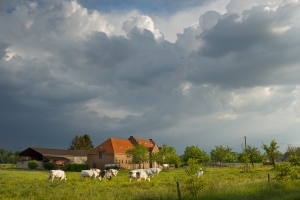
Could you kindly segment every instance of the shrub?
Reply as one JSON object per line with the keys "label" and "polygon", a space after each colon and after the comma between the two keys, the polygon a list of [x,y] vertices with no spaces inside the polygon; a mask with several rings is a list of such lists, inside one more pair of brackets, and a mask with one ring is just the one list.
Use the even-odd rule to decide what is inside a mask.
{"label": "shrub", "polygon": [[37,169],[39,165],[39,163],[35,160],[31,160],[33,161],[29,161],[28,164],[28,168],[34,170],[32,169]]}
{"label": "shrub", "polygon": [[282,164],[277,164],[276,167],[276,174],[275,179],[278,180],[286,180],[291,179],[293,180],[297,178],[297,175],[294,169],[290,163],[280,163]]}
{"label": "shrub", "polygon": [[45,169],[50,170],[54,170],[58,169],[58,166],[54,163],[50,162],[46,162],[46,164],[45,162],[43,166],[44,168]]}
{"label": "shrub", "polygon": [[70,163],[69,163],[65,166],[65,170],[67,171],[71,171],[80,172],[82,170],[86,170],[90,169],[89,165],[87,164]]}

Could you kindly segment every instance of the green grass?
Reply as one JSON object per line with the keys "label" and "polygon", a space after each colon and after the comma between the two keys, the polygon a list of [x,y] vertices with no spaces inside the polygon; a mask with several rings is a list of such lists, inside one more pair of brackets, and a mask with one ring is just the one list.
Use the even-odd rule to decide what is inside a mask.
{"label": "green grass", "polygon": [[[135,181],[129,182],[127,175],[128,170],[121,170],[116,178],[109,180],[94,180],[90,179],[80,180],[80,172],[66,172],[68,180],[60,182],[56,178],[53,183],[48,182],[48,171],[36,170],[30,170],[8,169],[0,170],[0,199],[83,199],[101,199],[108,200],[112,199],[141,200],[160,200],[178,199],[176,182],[179,183],[182,199],[193,199],[184,186],[184,180],[187,176],[183,168],[179,169],[165,170],[151,178],[151,182],[141,181],[139,182]],[[271,167],[257,167],[248,172],[243,172],[241,168],[205,168],[203,179],[206,183],[205,188],[199,192],[198,199],[203,199],[207,200],[212,199],[244,200],[275,199],[289,199],[293,200],[300,199],[300,180],[281,182],[272,180],[268,184],[268,173],[272,179],[275,175]]]}

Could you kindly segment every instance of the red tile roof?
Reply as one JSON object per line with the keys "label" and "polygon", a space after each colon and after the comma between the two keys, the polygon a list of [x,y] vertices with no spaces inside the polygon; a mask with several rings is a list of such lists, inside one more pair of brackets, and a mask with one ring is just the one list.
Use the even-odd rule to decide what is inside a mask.
{"label": "red tile roof", "polygon": [[[134,148],[134,144],[128,139],[110,138],[98,146],[94,149],[89,152],[88,154],[98,154],[99,150],[100,149],[102,148],[103,149],[105,154],[123,153],[125,154],[128,149],[130,149]],[[154,144],[149,140],[144,139],[140,139],[134,138],[137,143],[142,144],[149,150],[152,150],[154,146]]]}

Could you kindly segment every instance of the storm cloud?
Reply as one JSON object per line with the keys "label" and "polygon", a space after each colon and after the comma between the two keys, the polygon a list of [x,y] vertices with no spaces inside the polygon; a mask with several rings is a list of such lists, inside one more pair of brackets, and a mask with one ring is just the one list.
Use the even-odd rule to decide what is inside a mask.
{"label": "storm cloud", "polygon": [[[178,2],[166,12],[161,10],[169,1],[159,1],[160,10],[146,9],[134,1],[130,1],[134,7],[112,7],[118,3],[109,4],[111,9],[103,11],[95,1],[15,1],[9,4],[4,2],[0,4],[0,24],[5,29],[0,29],[0,108],[1,112],[0,147],[15,150],[22,150],[30,146],[56,148],[67,148],[75,135],[89,134],[95,147],[110,137],[127,138],[131,135],[140,138],[152,139],[160,145],[165,144],[174,146],[181,155],[186,146],[196,145],[207,151],[217,145],[227,145],[233,147],[235,151],[240,151],[244,135],[249,138],[249,144],[260,148],[262,142],[267,143],[273,139],[277,141],[283,151],[288,144],[300,146],[300,140],[297,133],[300,125],[299,106],[300,78],[299,35],[300,3],[296,1],[256,1],[248,0],[241,3],[234,0]],[[185,23],[178,23],[179,16],[188,16]],[[181,26],[185,26],[180,32],[176,32]]]}

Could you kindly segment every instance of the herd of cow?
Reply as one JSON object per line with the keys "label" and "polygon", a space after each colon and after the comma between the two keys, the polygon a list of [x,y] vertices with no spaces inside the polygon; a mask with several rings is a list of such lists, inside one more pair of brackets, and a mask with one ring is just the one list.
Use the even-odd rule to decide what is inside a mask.
{"label": "herd of cow", "polygon": [[[118,170],[114,169],[106,170],[102,170],[94,168],[89,169],[91,170],[82,170],[80,173],[80,178],[83,179],[86,177],[92,178],[94,179],[98,178],[99,180],[104,179],[112,179],[112,176],[117,176],[118,172]],[[160,168],[151,168],[147,169],[137,169],[129,171],[128,174],[129,180],[132,181],[133,179],[140,180],[146,180],[150,182],[150,177],[154,176],[154,174],[158,174],[161,170]],[[59,181],[65,180],[66,182],[67,178],[67,177],[64,171],[62,170],[50,170],[49,177],[49,181],[53,182],[54,178],[57,178],[61,180]],[[197,173],[197,177],[199,177],[203,175],[203,171],[201,168]]]}

